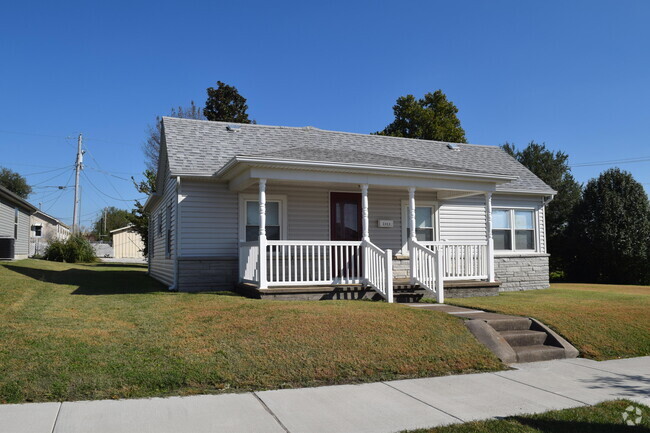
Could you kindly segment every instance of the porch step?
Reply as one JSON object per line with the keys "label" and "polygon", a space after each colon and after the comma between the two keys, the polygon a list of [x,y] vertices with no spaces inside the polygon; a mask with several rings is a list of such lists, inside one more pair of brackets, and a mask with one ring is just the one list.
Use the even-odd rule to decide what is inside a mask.
{"label": "porch step", "polygon": [[525,330],[529,330],[532,323],[530,319],[524,317],[510,316],[504,316],[500,317],[486,320],[489,325],[497,331],[510,331]]}
{"label": "porch step", "polygon": [[543,345],[548,335],[544,332],[531,330],[511,330],[509,331],[502,331],[498,333],[513,347],[526,346],[532,346]]}
{"label": "porch step", "polygon": [[473,335],[505,363],[521,363],[559,359],[574,358],[578,356],[578,351],[562,337],[540,322],[532,318],[513,316],[487,312],[466,312],[461,310],[450,314],[470,320],[465,321],[467,327]]}
{"label": "porch step", "polygon": [[546,361],[556,359],[566,359],[565,351],[563,348],[545,345],[528,345],[526,346],[515,346],[513,348],[517,356],[517,362],[523,363],[528,362]]}

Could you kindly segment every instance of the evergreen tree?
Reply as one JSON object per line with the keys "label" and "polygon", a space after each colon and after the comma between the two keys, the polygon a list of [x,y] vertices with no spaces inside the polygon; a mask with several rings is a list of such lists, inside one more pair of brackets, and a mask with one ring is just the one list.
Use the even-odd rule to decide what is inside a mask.
{"label": "evergreen tree", "polygon": [[240,95],[237,89],[233,86],[228,85],[220,81],[217,81],[217,88],[210,87],[206,90],[208,96],[203,113],[208,120],[213,121],[220,121],[238,123],[251,123],[248,117],[247,111],[248,107],[246,103],[246,98]]}
{"label": "evergreen tree", "polygon": [[649,250],[650,246],[650,206],[643,186],[634,179],[630,173],[614,168],[604,172],[596,179],[589,180],[569,226],[572,237],[573,257],[569,277],[575,281],[626,284],[650,284]]}
{"label": "evergreen tree", "polygon": [[441,90],[437,90],[433,93],[428,93],[418,100],[412,95],[403,96],[398,98],[393,108],[395,119],[383,130],[375,134],[382,135],[460,143],[466,143],[465,133],[457,116],[458,109],[446,96]]}

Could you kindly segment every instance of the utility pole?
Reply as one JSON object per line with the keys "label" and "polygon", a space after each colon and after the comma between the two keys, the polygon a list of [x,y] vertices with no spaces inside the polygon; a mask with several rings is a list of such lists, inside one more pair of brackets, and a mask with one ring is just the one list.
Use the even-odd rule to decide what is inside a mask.
{"label": "utility pole", "polygon": [[106,234],[106,230],[107,224],[106,226],[107,211],[105,207],[104,210],[104,216],[103,221],[104,229],[103,231],[105,236],[107,237]]}
{"label": "utility pole", "polygon": [[77,233],[79,228],[78,223],[80,199],[80,195],[79,184],[80,173],[83,168],[82,163],[83,163],[82,140],[82,134],[80,133],[78,137],[78,144],[76,160],[75,167],[75,181],[74,200],[73,215],[73,219],[72,223],[73,233]]}

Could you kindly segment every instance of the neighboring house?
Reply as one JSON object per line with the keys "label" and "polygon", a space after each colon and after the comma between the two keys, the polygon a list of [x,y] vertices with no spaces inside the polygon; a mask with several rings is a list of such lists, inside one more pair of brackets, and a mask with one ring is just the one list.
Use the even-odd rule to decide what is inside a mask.
{"label": "neighboring house", "polygon": [[[30,215],[37,210],[37,208],[4,187],[0,186],[0,259],[23,259],[28,257],[29,251],[30,221]],[[11,249],[11,244],[13,244],[13,254],[8,254]]]}
{"label": "neighboring house", "polygon": [[69,238],[70,234],[70,228],[65,224],[54,217],[39,210],[31,214],[29,256],[42,255],[49,244],[50,241],[57,240],[65,240]]}
{"label": "neighboring house", "polygon": [[113,252],[113,258],[131,258],[144,259],[144,243],[140,234],[135,231],[134,227],[130,225],[110,231],[112,236]]}
{"label": "neighboring house", "polygon": [[299,292],[301,288],[329,286],[346,287],[368,287],[392,302],[395,279],[425,289],[443,301],[443,286],[453,281],[500,282],[500,290],[545,289],[549,282],[544,208],[556,192],[497,146],[471,145],[329,131],[308,127],[284,127],[204,121],[164,117],[156,193],[150,196],[145,207],[150,216],[149,274],[174,289],[185,291],[230,289],[243,282],[260,294]]}

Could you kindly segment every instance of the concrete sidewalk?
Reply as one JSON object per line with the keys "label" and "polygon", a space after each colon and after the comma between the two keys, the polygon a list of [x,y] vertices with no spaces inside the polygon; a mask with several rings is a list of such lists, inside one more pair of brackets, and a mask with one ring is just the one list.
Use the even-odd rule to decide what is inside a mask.
{"label": "concrete sidewalk", "polygon": [[0,432],[67,433],[150,432],[154,433],[247,432],[293,433],[344,432],[391,432],[475,420],[595,404],[601,401],[624,398],[650,406],[650,357],[599,362],[582,359],[559,360],[515,365],[513,371],[393,381],[376,383],[267,391],[253,393],[125,400],[111,400],[14,405],[0,405]]}

